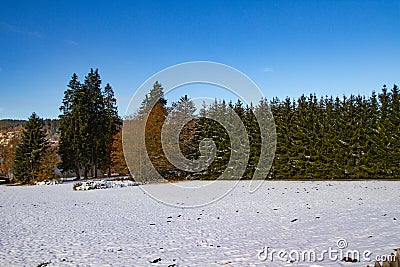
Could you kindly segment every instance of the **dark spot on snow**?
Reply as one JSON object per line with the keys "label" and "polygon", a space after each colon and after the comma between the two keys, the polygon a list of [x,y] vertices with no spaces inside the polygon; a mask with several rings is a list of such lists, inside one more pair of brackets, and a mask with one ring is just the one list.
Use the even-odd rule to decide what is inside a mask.
{"label": "dark spot on snow", "polygon": [[175,267],[177,265],[175,264],[172,264],[168,265],[168,267]]}
{"label": "dark spot on snow", "polygon": [[157,225],[154,223],[150,223],[151,226]]}
{"label": "dark spot on snow", "polygon": [[180,214],[176,217],[181,217],[183,215]]}
{"label": "dark spot on snow", "polygon": [[397,218],[393,218],[393,220],[397,220]]}
{"label": "dark spot on snow", "polygon": [[321,217],[319,216],[314,217],[317,219],[318,219]]}
{"label": "dark spot on snow", "polygon": [[388,214],[384,214],[381,216],[386,216]]}
{"label": "dark spot on snow", "polygon": [[222,246],[218,245],[215,247],[219,248]]}
{"label": "dark spot on snow", "polygon": [[220,219],[220,217],[217,217],[217,219]]}
{"label": "dark spot on snow", "polygon": [[371,235],[369,236],[368,237],[368,238],[372,238],[374,236]]}
{"label": "dark spot on snow", "polygon": [[37,265],[37,267],[43,267],[47,266],[52,262],[50,261],[48,262],[44,262]]}
{"label": "dark spot on snow", "polygon": [[157,263],[163,259],[160,258],[156,258],[158,259],[154,259],[151,263]]}
{"label": "dark spot on snow", "polygon": [[202,218],[198,217],[197,220],[200,220]]}
{"label": "dark spot on snow", "polygon": [[170,223],[171,221],[172,220],[167,220],[167,223]]}
{"label": "dark spot on snow", "polygon": [[173,216],[168,216],[167,219],[171,219],[172,217]]}
{"label": "dark spot on snow", "polygon": [[298,220],[299,219],[295,219],[291,220],[291,222],[294,222]]}

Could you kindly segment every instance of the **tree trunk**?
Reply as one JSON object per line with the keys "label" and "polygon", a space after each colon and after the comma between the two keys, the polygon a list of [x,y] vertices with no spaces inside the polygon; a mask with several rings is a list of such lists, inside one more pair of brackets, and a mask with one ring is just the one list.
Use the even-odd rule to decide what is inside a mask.
{"label": "tree trunk", "polygon": [[80,166],[79,162],[76,162],[76,172],[75,170],[76,174],[76,178],[78,179],[82,178],[80,176]]}

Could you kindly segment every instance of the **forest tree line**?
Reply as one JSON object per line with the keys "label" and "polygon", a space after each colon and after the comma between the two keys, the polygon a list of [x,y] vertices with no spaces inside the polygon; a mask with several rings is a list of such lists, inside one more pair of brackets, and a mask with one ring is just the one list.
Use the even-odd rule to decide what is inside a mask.
{"label": "forest tree line", "polygon": [[[255,114],[268,106],[272,112],[276,127],[276,151],[274,160],[268,177],[279,179],[349,179],[370,178],[375,179],[400,177],[400,98],[399,89],[396,84],[389,90],[385,85],[379,93],[372,92],[370,96],[317,97],[313,94],[295,99],[287,98],[283,100],[275,98],[269,101],[262,99],[257,103],[246,105],[240,100],[235,101],[216,100],[210,105],[205,104],[197,111],[194,104],[187,95],[168,106],[164,94],[162,85],[157,81],[144,100],[137,113],[125,120],[126,124],[143,118],[144,114],[149,114],[145,127],[145,138],[146,152],[159,174],[169,180],[214,179],[224,173],[233,154],[228,131],[219,123],[205,117],[213,114],[228,120],[231,112],[235,112],[244,124],[249,143],[248,161],[242,178],[251,179],[257,167],[261,149],[261,132]],[[43,120],[34,113],[9,141],[1,143],[0,155],[2,175],[15,177],[18,181],[25,183],[54,178],[57,170],[74,175],[78,178],[96,177],[113,173],[129,174],[122,147],[122,121],[118,114],[117,105],[113,90],[109,83],[102,87],[102,83],[98,70],[91,70],[81,83],[76,74],[72,76],[61,104],[59,120]],[[216,148],[215,158],[207,168],[197,172],[184,171],[170,163],[161,144],[161,131],[164,124],[172,128],[184,127],[179,133],[179,147],[185,157],[190,160],[199,160],[202,156],[199,148],[206,137],[212,139]],[[138,163],[138,157],[127,157],[129,165]],[[171,121],[180,122],[185,122],[185,125],[173,125]],[[50,143],[50,139],[55,136],[58,142]],[[15,122],[7,122],[7,130]],[[153,175],[145,172],[136,175]],[[155,98],[156,105],[150,105]]]}
{"label": "forest tree line", "polygon": [[[203,105],[202,110],[196,111],[193,103],[186,95],[168,107],[161,84],[157,82],[144,101],[137,114],[130,118],[132,122],[139,120],[146,111],[153,98],[159,99],[149,114],[146,125],[146,152],[158,172],[164,177],[171,180],[194,179],[214,179],[226,171],[232,152],[228,133],[219,123],[203,117],[213,114],[229,119],[231,109],[237,114],[245,126],[249,140],[250,150],[246,170],[241,178],[248,179],[252,178],[260,158],[261,144],[260,128],[254,114],[268,104],[274,117],[276,128],[276,151],[274,160],[268,177],[279,179],[367,179],[400,178],[400,98],[399,89],[396,84],[389,90],[385,85],[378,94],[374,91],[368,96],[354,95],[339,97],[325,97],[317,98],[315,94],[307,96],[303,95],[297,99],[287,98],[283,100],[274,97],[270,102],[264,99],[254,105],[245,105],[239,100],[235,102],[216,99],[212,105]],[[161,126],[170,124],[167,115],[181,117],[177,121],[191,119],[179,134],[179,145],[184,157],[197,161],[201,156],[199,149],[200,141],[210,137],[216,145],[216,157],[207,169],[195,173],[180,170],[169,162],[161,143]],[[128,158],[129,164],[138,164],[135,157]],[[169,125],[173,128],[179,125]]]}

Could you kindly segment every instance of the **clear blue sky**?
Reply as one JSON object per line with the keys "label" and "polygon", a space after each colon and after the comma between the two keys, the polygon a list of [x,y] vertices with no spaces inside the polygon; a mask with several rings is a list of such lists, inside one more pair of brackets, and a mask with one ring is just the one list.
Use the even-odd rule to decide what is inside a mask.
{"label": "clear blue sky", "polygon": [[205,0],[191,1],[36,1],[1,0],[0,8],[0,118],[26,119],[34,110],[40,117],[57,118],[64,91],[72,73],[76,72],[82,80],[91,67],[99,69],[103,82],[110,82],[116,94],[121,115],[123,115],[134,91],[150,76],[164,68],[179,63],[196,60],[208,60],[227,64],[243,72],[256,82],[268,98],[275,96],[282,98],[286,96],[297,97],[303,94],[315,93],[319,95],[368,94],[373,90],[380,90],[383,84],[391,85],[400,83],[400,1],[246,1],[209,1]]}

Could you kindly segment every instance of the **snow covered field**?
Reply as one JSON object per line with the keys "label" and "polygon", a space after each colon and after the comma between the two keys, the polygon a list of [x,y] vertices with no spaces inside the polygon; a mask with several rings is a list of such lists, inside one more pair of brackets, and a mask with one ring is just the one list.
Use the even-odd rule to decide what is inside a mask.
{"label": "snow covered field", "polygon": [[[0,187],[0,266],[35,266],[46,262],[50,266],[256,266],[365,266],[372,262],[350,263],[330,260],[327,254],[323,261],[304,261],[300,259],[292,263],[275,258],[262,261],[264,254],[259,252],[265,246],[269,246],[269,252],[276,250],[305,252],[313,249],[318,255],[329,248],[340,251],[356,250],[362,253],[367,250],[371,251],[370,259],[378,255],[387,255],[400,246],[400,182],[367,181],[353,182],[303,182],[267,181],[256,193],[248,194],[248,182],[240,182],[237,187],[224,198],[212,204],[197,208],[178,208],[159,203],[144,193],[139,186],[105,190],[83,191],[72,191],[72,184],[65,184],[49,186]],[[346,239],[341,244],[347,243],[346,248],[339,250],[337,244],[338,239]],[[226,180],[217,183],[231,183]],[[144,185],[161,187],[165,185]]]}

